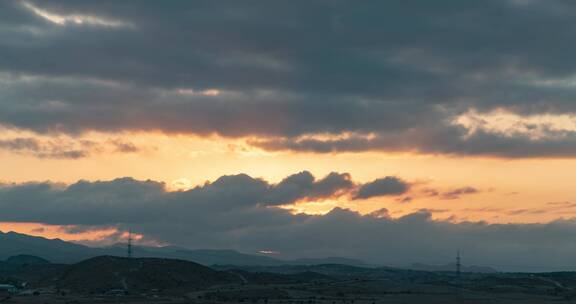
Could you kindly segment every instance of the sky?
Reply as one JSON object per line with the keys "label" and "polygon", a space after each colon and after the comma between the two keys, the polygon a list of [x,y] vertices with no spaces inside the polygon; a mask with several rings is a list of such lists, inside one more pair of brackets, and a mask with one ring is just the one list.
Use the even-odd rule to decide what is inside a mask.
{"label": "sky", "polygon": [[381,264],[449,263],[458,250],[472,263],[576,269],[576,195],[573,184],[576,175],[576,65],[572,55],[576,52],[576,3],[568,0],[506,0],[276,1],[195,0],[189,1],[5,1],[0,1],[0,229],[100,246],[125,241],[127,229],[132,229],[145,246],[175,245],[191,248],[227,248],[249,253],[269,251],[281,258],[343,256]]}

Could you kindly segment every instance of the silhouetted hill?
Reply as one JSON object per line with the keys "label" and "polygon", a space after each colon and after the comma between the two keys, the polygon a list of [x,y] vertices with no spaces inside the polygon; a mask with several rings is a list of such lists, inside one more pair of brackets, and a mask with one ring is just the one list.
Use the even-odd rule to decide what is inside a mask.
{"label": "silhouetted hill", "polygon": [[[39,287],[44,290],[60,289],[73,291],[66,296],[69,303],[93,298],[95,303],[102,299],[126,303],[160,303],[159,298],[182,300],[184,296],[205,303],[218,301],[222,303],[261,303],[273,300],[302,303],[302,299],[325,298],[332,302],[344,303],[359,298],[378,303],[462,303],[464,299],[476,303],[494,302],[495,296],[515,298],[518,302],[505,303],[565,303],[576,298],[576,272],[538,273],[477,273],[467,272],[457,275],[452,271],[422,271],[385,267],[360,267],[336,264],[264,266],[216,266],[220,271],[191,262],[180,260],[149,258],[128,258],[101,256],[72,265],[44,264],[24,264],[0,262],[2,266],[13,267],[5,281],[21,286],[24,281],[31,292]],[[119,297],[117,292],[114,297],[106,297],[101,295],[113,290],[126,290],[131,294],[127,297]],[[50,301],[44,301],[38,303],[63,303],[64,296],[59,295]],[[34,257],[13,257],[12,261],[38,260]]]}
{"label": "silhouetted hill", "polygon": [[191,290],[216,285],[222,285],[243,282],[238,276],[230,273],[217,271],[193,262],[180,260],[149,258],[126,258],[107,256],[100,256],[72,265],[55,282],[56,286],[63,289],[67,289],[82,293],[100,293],[115,289],[123,289],[133,292],[147,292],[153,290],[164,291]]}
{"label": "silhouetted hill", "polygon": [[102,255],[102,250],[63,241],[59,239],[49,239],[12,232],[4,233],[0,231],[0,259],[4,260],[12,256],[23,255],[27,255],[40,256],[51,261],[59,263],[64,263],[77,262],[93,256]]}
{"label": "silhouetted hill", "polygon": [[50,261],[40,257],[30,255],[26,255],[22,254],[20,255],[12,256],[8,258],[5,262],[9,264],[16,265],[43,265],[50,264]]}
{"label": "silhouetted hill", "polygon": [[61,274],[68,266],[63,264],[54,264],[40,257],[28,255],[17,255],[0,262],[0,277],[9,278],[16,281],[23,282],[32,282],[36,283],[44,281],[49,281]]}

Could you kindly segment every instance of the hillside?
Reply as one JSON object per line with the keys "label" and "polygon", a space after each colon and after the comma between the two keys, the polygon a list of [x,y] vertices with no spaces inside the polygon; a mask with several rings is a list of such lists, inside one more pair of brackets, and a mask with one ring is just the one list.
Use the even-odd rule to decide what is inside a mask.
{"label": "hillside", "polygon": [[46,265],[51,263],[47,260],[43,258],[31,255],[27,255],[22,254],[18,255],[9,257],[5,262],[8,264],[25,266],[32,265]]}
{"label": "hillside", "polygon": [[[272,304],[284,301],[299,302],[313,298],[327,298],[331,302],[346,303],[355,299],[362,299],[370,303],[554,303],[576,299],[576,272],[548,273],[481,273],[463,272],[460,276],[450,271],[429,272],[385,267],[371,268],[334,264],[312,265],[253,266],[236,267],[232,266],[216,266],[217,270],[195,263],[181,260],[150,258],[127,258],[108,256],[95,257],[73,265],[50,264],[40,258],[28,256],[16,256],[0,264],[13,269],[6,269],[6,282],[27,288],[29,293],[36,290],[54,290],[71,291],[64,294],[48,294],[43,297],[33,298],[22,296],[17,298],[23,301],[14,303],[180,303],[184,297],[194,301],[233,303],[253,303],[270,300]],[[500,302],[495,299],[514,299],[514,302]]]}
{"label": "hillside", "polygon": [[[242,267],[232,266],[216,266],[215,268],[219,270],[234,271],[240,270],[253,273],[270,273],[286,275],[290,275],[313,274],[323,276],[323,278],[336,278],[344,280],[363,278],[361,279],[388,279],[400,277],[404,277],[414,271],[382,267],[380,268],[371,268],[337,264],[320,264],[318,265],[293,265],[271,266],[246,266]],[[322,277],[314,277],[314,279],[322,279]]]}
{"label": "hillside", "polygon": [[102,250],[68,242],[58,239],[49,239],[12,232],[4,233],[0,231],[0,261],[13,256],[24,255],[40,256],[48,260],[58,263],[64,263],[77,262],[90,257],[102,255]]}
{"label": "hillside", "polygon": [[314,272],[306,272],[290,274],[282,274],[270,272],[252,272],[239,269],[230,269],[228,272],[238,275],[246,284],[261,285],[282,284],[296,284],[301,283],[324,282],[330,282],[336,280],[332,277]]}
{"label": "hillside", "polygon": [[32,283],[38,283],[44,281],[50,281],[61,274],[68,266],[63,264],[54,264],[47,260],[40,257],[28,255],[18,255],[7,258],[5,261],[0,261],[0,279],[4,281],[16,281],[21,283],[25,282]]}
{"label": "hillside", "polygon": [[222,285],[236,283],[241,283],[241,279],[236,275],[211,269],[202,265],[188,261],[151,258],[126,258],[107,256],[100,256],[72,265],[55,282],[56,287],[82,293],[100,293],[115,289],[124,289],[130,292],[143,292],[153,290],[163,291],[190,290],[216,285]]}

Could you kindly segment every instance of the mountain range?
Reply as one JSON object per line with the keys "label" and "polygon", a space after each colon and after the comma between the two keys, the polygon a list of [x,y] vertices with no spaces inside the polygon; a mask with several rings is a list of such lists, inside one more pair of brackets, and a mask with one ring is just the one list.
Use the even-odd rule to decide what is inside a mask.
{"label": "mountain range", "polygon": [[[343,265],[367,268],[375,266],[359,260],[340,257],[312,258],[305,258],[290,260],[279,259],[261,255],[243,253],[233,250],[209,249],[201,249],[193,250],[175,246],[154,247],[144,246],[133,246],[134,256],[144,258],[165,258],[191,261],[206,266],[235,266],[274,267],[290,265],[295,266],[307,266],[327,264],[334,265]],[[76,263],[99,256],[126,256],[126,244],[117,244],[106,247],[92,247],[64,241],[59,239],[51,239],[12,232],[0,232],[0,260],[5,260],[11,257],[24,255],[41,257],[53,263],[68,264]],[[403,268],[426,271],[453,271],[454,265],[435,266],[423,264],[414,264]],[[474,266],[463,266],[462,272],[480,272],[487,273],[496,272],[493,268]]]}
{"label": "mountain range", "polygon": [[[369,266],[365,263],[358,260],[338,257],[318,258],[307,258],[292,260],[283,260],[261,255],[242,253],[234,250],[204,249],[192,250],[174,246],[157,247],[141,246],[133,246],[133,252],[136,257],[178,259],[192,261],[206,266],[217,265],[267,266],[294,265],[335,264],[341,264],[359,266]],[[117,244],[106,247],[92,247],[64,241],[59,239],[49,239],[12,232],[0,232],[0,261],[14,256],[21,255],[39,256],[52,262],[66,264],[75,263],[98,256],[126,256],[126,244]]]}

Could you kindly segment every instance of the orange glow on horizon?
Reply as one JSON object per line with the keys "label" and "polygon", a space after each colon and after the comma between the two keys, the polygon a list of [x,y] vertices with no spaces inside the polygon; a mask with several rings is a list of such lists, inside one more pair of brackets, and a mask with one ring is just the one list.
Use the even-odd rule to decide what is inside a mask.
{"label": "orange glow on horizon", "polygon": [[[83,158],[71,159],[40,158],[0,150],[0,182],[15,183],[34,181],[49,181],[70,184],[82,179],[91,181],[112,179],[129,176],[141,180],[154,180],[164,182],[169,191],[187,190],[226,175],[244,173],[276,184],[288,175],[307,170],[320,178],[334,171],[350,173],[355,182],[362,183],[386,176],[398,176],[418,186],[408,196],[407,202],[400,202],[401,197],[383,197],[360,201],[353,201],[343,198],[317,202],[298,203],[287,207],[298,213],[323,214],[335,207],[349,208],[365,215],[385,207],[394,218],[423,209],[430,209],[435,219],[483,221],[499,223],[514,222],[546,222],[561,218],[570,218],[576,215],[571,209],[560,210],[551,207],[550,202],[576,201],[571,182],[576,179],[576,172],[566,169],[576,164],[576,159],[513,159],[459,157],[435,155],[420,155],[412,153],[387,153],[371,152],[361,153],[323,154],[283,152],[267,152],[246,145],[246,139],[231,139],[214,136],[205,137],[181,135],[169,135],[157,132],[143,133],[120,133],[115,135],[96,133],[83,134],[81,138],[98,142],[113,140],[131,143],[140,148],[137,152],[123,153],[95,153]],[[14,231],[70,240],[96,239],[112,231],[72,235],[66,234],[54,227],[35,224],[3,224]],[[444,191],[469,186],[482,190],[477,194],[464,196],[455,200],[443,200],[422,195],[418,189],[428,187]],[[0,137],[13,136],[37,136],[13,130],[2,130]],[[547,209],[537,214],[536,209]]]}
{"label": "orange glow on horizon", "polygon": [[0,222],[0,231],[5,232],[14,232],[53,239],[61,239],[63,240],[77,242],[102,240],[118,232],[115,228],[110,228],[86,231],[87,232],[74,233],[66,232],[62,226],[54,225],[50,225],[35,223]]}

